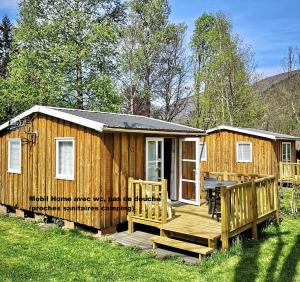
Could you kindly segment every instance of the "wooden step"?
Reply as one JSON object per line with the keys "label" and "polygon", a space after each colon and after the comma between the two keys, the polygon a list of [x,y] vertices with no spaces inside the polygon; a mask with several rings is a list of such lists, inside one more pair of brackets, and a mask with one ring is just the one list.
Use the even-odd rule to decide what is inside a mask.
{"label": "wooden step", "polygon": [[213,249],[208,247],[195,244],[182,241],[166,237],[159,236],[155,236],[150,238],[150,239],[153,243],[153,249],[157,248],[157,244],[159,244],[179,249],[199,254],[199,260],[201,260],[202,256],[204,256],[209,254],[213,252]]}
{"label": "wooden step", "polygon": [[208,226],[202,225],[200,229],[198,226],[182,226],[175,224],[172,223],[174,222],[169,222],[171,223],[166,224],[161,227],[162,230],[172,232],[183,234],[185,235],[197,237],[210,240],[216,240],[220,238],[221,236],[221,232],[219,227],[215,228]]}

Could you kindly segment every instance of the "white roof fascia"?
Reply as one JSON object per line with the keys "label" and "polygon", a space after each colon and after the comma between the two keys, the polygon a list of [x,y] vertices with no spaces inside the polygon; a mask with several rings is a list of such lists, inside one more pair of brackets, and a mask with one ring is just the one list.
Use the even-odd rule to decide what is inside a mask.
{"label": "white roof fascia", "polygon": [[207,130],[207,133],[216,132],[214,131],[223,130],[228,130],[233,131],[250,135],[252,135],[269,139],[276,140],[276,137],[274,135],[261,133],[259,132],[255,132],[245,129],[233,127],[231,126],[221,125],[221,126]]}
{"label": "white roof fascia", "polygon": [[[93,129],[97,131],[102,132],[102,131],[104,124],[84,118],[76,116],[71,114],[65,113],[55,109],[43,106],[35,106],[30,109],[24,112],[12,119],[10,120],[12,121],[16,121],[21,120],[21,119],[34,113],[40,113],[57,118],[84,126]],[[0,126],[0,131],[8,127],[10,122],[6,122]]]}

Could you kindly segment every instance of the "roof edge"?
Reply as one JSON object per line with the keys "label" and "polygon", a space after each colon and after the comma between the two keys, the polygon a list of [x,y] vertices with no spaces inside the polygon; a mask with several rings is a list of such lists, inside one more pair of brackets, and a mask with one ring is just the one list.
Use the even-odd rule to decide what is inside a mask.
{"label": "roof edge", "polygon": [[295,141],[300,140],[300,137],[293,136],[287,137],[277,137],[270,133],[271,134],[268,134],[260,132],[253,132],[247,129],[230,126],[225,125],[221,125],[221,126],[210,129],[205,132],[209,133],[214,132],[222,130],[227,130],[242,133],[255,136],[261,137],[273,140],[291,140]]}
{"label": "roof edge", "polygon": [[250,135],[259,136],[257,137],[262,137],[273,140],[276,140],[275,136],[271,135],[272,134],[255,133],[252,132],[246,129],[239,128],[231,126],[222,125],[218,127],[217,127],[207,130],[207,133],[209,133],[222,130],[227,130],[242,133]]}
{"label": "roof edge", "polygon": [[[57,118],[84,126],[95,130],[101,132],[104,126],[104,124],[84,118],[80,117],[70,114],[62,112],[53,108],[51,108],[44,106],[35,105],[33,107],[26,111],[11,119],[13,121],[17,121],[22,119],[34,113],[40,113]],[[5,129],[9,126],[9,121],[8,121],[1,125],[0,126],[0,131],[4,130]]]}

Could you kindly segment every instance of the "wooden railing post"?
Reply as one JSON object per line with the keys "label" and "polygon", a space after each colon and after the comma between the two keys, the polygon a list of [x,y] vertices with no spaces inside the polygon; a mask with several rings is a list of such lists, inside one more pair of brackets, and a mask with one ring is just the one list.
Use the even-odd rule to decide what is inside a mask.
{"label": "wooden railing post", "polygon": [[277,174],[274,179],[273,188],[274,186],[274,205],[276,220],[278,224],[279,222],[279,198],[278,183],[278,179]]}
{"label": "wooden railing post", "polygon": [[131,199],[128,203],[131,208],[131,209],[128,213],[128,233],[130,234],[134,232],[134,225],[132,217],[133,215],[134,203],[134,199],[133,182],[133,178],[131,177],[129,178],[128,179],[128,198],[132,198]]}
{"label": "wooden railing post", "polygon": [[226,190],[226,187],[222,187],[221,190],[221,231],[222,249],[224,249],[225,250],[229,248],[229,237],[230,219],[230,199],[229,194],[230,192]]}
{"label": "wooden railing post", "polygon": [[200,199],[204,199],[205,197],[204,182],[204,178],[205,176],[203,172],[200,172]]}
{"label": "wooden railing post", "polygon": [[279,162],[279,180],[282,181],[283,179],[283,166],[282,162]]}
{"label": "wooden railing post", "polygon": [[223,179],[224,178],[223,180],[226,181],[228,181],[228,173],[226,170],[224,173]]}
{"label": "wooden railing post", "polygon": [[162,224],[168,223],[167,222],[167,181],[168,180],[164,179],[162,181],[162,200],[161,198],[162,204],[162,219],[161,217]]}
{"label": "wooden railing post", "polygon": [[251,187],[252,195],[252,238],[253,240],[257,240],[257,219],[258,215],[257,206],[257,194],[255,181],[253,179]]}

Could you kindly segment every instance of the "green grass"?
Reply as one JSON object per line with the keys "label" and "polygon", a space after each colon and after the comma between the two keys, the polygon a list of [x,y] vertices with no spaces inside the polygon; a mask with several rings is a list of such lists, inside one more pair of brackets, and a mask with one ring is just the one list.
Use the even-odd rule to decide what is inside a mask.
{"label": "green grass", "polygon": [[179,258],[159,260],[154,258],[151,252],[140,251],[83,235],[77,230],[71,232],[57,228],[45,231],[40,229],[35,223],[27,222],[22,219],[0,216],[0,281],[107,281],[221,281],[300,281],[300,218],[284,217],[280,225],[271,224],[259,233],[260,239],[256,242],[249,240],[237,240],[228,253],[220,251],[211,257],[205,260],[199,265],[189,265],[182,263]]}

